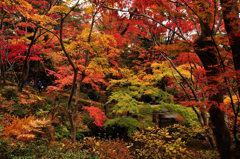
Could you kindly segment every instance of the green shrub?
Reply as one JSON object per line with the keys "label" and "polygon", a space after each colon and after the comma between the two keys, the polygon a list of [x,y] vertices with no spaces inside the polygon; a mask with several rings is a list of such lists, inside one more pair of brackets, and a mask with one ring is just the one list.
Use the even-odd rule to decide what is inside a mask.
{"label": "green shrub", "polygon": [[57,140],[59,140],[65,138],[70,139],[71,137],[71,135],[69,129],[65,126],[61,124],[60,124],[56,126],[55,129],[55,136]]}
{"label": "green shrub", "polygon": [[139,108],[139,113],[136,115],[141,118],[152,116],[151,115],[154,113],[161,113],[161,109],[158,107],[154,107],[150,105],[147,105]]}
{"label": "green shrub", "polygon": [[115,137],[128,137],[132,136],[134,132],[143,128],[146,127],[150,126],[152,124],[151,122],[147,122],[141,121],[141,122],[136,119],[128,117],[121,117],[117,118],[111,119],[105,122],[104,127],[105,129],[107,134],[112,136]]}
{"label": "green shrub", "polygon": [[10,156],[12,151],[11,148],[12,147],[10,141],[9,140],[5,140],[0,138],[0,158],[6,159],[11,157],[8,156]]}
{"label": "green shrub", "polygon": [[62,143],[56,143],[51,145],[50,146],[48,141],[46,140],[39,140],[26,144],[24,144],[20,142],[15,142],[14,145],[9,141],[11,140],[6,140],[0,139],[0,158],[5,159],[34,159],[38,158],[45,159],[57,159],[55,158],[63,159],[73,159],[98,158],[93,156],[89,155],[85,152],[81,151],[82,145],[79,149],[77,145],[73,146],[71,142],[66,144]]}
{"label": "green shrub", "polygon": [[10,140],[6,140],[2,139],[0,141],[0,152],[2,152],[1,157],[2,158],[39,158],[41,157],[41,155],[46,153],[48,149],[47,144],[48,142],[44,140],[40,140],[32,142],[28,144],[24,144],[21,142],[15,142],[14,145],[12,144]]}
{"label": "green shrub", "polygon": [[172,104],[164,103],[160,103],[160,108],[163,107],[161,108],[166,108],[171,112],[175,112],[180,114],[184,119],[184,124],[187,126],[193,126],[200,125],[199,121],[198,120],[197,116],[193,110],[189,107],[185,107],[180,105]]}
{"label": "green shrub", "polygon": [[17,97],[17,92],[18,94],[17,88],[14,86],[6,86],[0,90],[0,92],[4,98],[5,97],[7,100],[11,100]]}

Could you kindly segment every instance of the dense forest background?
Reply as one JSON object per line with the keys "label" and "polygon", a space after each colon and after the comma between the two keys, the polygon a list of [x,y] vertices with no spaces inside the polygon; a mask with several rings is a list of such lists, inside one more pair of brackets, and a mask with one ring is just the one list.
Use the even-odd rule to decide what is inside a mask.
{"label": "dense forest background", "polygon": [[239,0],[64,0],[1,0],[0,5],[0,119],[0,158],[147,158],[205,158],[240,159],[240,119],[239,90],[240,49]]}

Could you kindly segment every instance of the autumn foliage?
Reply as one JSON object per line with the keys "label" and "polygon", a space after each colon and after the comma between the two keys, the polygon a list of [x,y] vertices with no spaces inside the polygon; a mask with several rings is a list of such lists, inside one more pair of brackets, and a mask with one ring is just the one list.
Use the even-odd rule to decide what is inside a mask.
{"label": "autumn foliage", "polygon": [[[134,125],[134,132],[147,127],[154,127],[154,120],[160,120],[166,114],[173,118],[181,111],[181,123],[190,126],[198,125],[203,128],[210,127],[209,132],[203,135],[203,139],[218,151],[220,158],[240,159],[240,138],[240,106],[239,102],[240,94],[240,57],[239,0],[95,0],[1,0],[0,5],[0,110],[2,115],[7,113],[8,118],[2,120],[2,139],[10,139],[14,142],[23,141],[34,141],[44,138],[42,130],[51,128],[51,137],[55,135],[59,143],[64,138],[71,139],[74,147],[86,135],[110,136],[103,126],[106,121],[121,121],[119,119],[128,119],[141,125]],[[190,156],[189,150],[183,148],[185,144],[182,139],[176,138],[175,141],[165,138],[160,138],[161,145],[156,152],[156,156],[165,158],[163,152],[174,158],[182,158]],[[97,126],[96,130],[83,122],[86,116],[86,111],[94,119],[93,123]],[[150,137],[149,142],[143,139],[145,134],[140,132],[139,139],[146,147],[158,142]],[[111,149],[111,154],[103,155],[101,145],[95,145],[99,152],[91,155],[98,155],[103,158],[111,157],[116,153]],[[132,123],[119,124],[117,128],[110,124],[111,130],[127,131],[127,127]],[[112,145],[101,140],[97,143],[94,138],[93,143],[106,144],[105,150]],[[148,134],[153,136],[159,133],[163,136],[165,135],[157,129]],[[151,157],[141,148],[140,156]],[[120,158],[126,154],[131,158],[124,146]],[[119,148],[119,141],[113,141],[112,144]],[[164,129],[160,131],[169,131]]]}
{"label": "autumn foliage", "polygon": [[[44,133],[42,130],[42,128],[47,127],[50,123],[50,121],[45,119],[35,119],[35,117],[34,116],[30,116],[21,119],[17,118],[19,117],[11,119],[11,122],[9,123],[4,123],[6,124],[3,128],[3,130],[4,138],[13,139],[15,139],[19,141],[30,141],[36,138],[38,133],[39,134]],[[7,118],[9,118],[8,116]]]}
{"label": "autumn foliage", "polygon": [[91,106],[89,107],[84,107],[81,109],[86,110],[87,110],[90,116],[90,117],[94,118],[94,123],[96,126],[103,127],[104,122],[108,119],[107,118],[104,112],[100,109],[97,107]]}

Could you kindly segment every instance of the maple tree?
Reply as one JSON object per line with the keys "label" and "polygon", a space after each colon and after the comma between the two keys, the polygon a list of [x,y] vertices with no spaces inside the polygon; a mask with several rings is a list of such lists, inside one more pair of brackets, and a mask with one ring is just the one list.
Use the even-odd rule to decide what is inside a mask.
{"label": "maple tree", "polygon": [[[216,33],[218,33],[222,22],[220,15],[221,10],[218,9],[219,3],[215,1],[183,1],[161,1],[159,2],[151,1],[139,3],[139,1],[132,4],[133,5],[124,4],[121,2],[117,2],[120,7],[116,8],[111,3],[103,5],[105,8],[122,12],[127,12],[130,14],[134,14],[138,17],[143,17],[154,22],[168,30],[172,33],[171,41],[176,35],[181,39],[176,38],[176,44],[180,39],[188,40],[187,43],[193,40],[193,48],[200,59],[206,73],[207,83],[211,88],[218,87],[213,94],[209,91],[207,103],[208,108],[205,106],[201,107],[201,114],[198,115],[206,122],[206,112],[209,108],[211,123],[212,124],[217,146],[222,158],[229,158],[231,144],[229,131],[226,125],[226,122],[224,118],[224,112],[220,107],[221,103],[223,103],[223,89],[219,87],[219,81],[215,78],[224,72],[226,72],[226,65],[221,53],[215,37]],[[226,17],[230,20],[230,17],[234,19],[235,25],[231,25],[229,21],[227,22],[227,26],[230,25],[231,27],[238,26],[239,17],[228,15],[225,14],[238,11],[236,6],[232,8],[228,6],[234,2],[232,2],[221,1],[229,4],[225,7],[223,5],[223,12],[226,22]],[[232,112],[235,112],[235,128],[234,132],[236,135],[237,120],[239,111],[235,110],[234,105]],[[186,35],[195,30],[198,36],[193,37],[193,39],[187,39]],[[170,53],[174,53],[170,46],[159,45],[164,47],[156,50],[162,51],[170,48]],[[231,93],[226,77],[223,78],[227,88],[227,92],[231,98]],[[238,33],[238,29],[231,29],[235,32],[230,34],[235,37]],[[238,140],[235,136],[236,144],[236,149],[238,146]],[[235,39],[234,45],[239,45]],[[124,10],[124,8],[129,8],[129,10]],[[137,12],[133,11],[136,7]],[[237,47],[232,46],[234,50]],[[189,26],[186,31],[186,26]],[[198,100],[198,99],[195,95],[195,99]],[[173,7],[176,10],[172,10]],[[224,147],[222,145],[224,141]]]}
{"label": "maple tree", "polygon": [[[80,32],[76,31],[79,35],[75,36],[69,35],[68,34],[70,43],[66,43],[64,37],[65,35],[63,30],[65,18],[71,13],[78,4],[78,1],[65,15],[58,10],[59,7],[67,7],[67,2],[50,10],[50,13],[58,13],[61,17],[59,25],[60,28],[59,33],[59,37],[57,34],[46,28],[44,29],[53,34],[59,40],[61,48],[66,56],[68,61],[72,67],[73,73],[66,73],[65,67],[59,67],[59,72],[55,73],[53,71],[49,70],[50,73],[60,79],[56,81],[57,87],[49,87],[50,90],[61,90],[64,86],[68,85],[72,85],[71,92],[68,101],[67,110],[69,118],[71,125],[72,139],[74,143],[76,140],[76,123],[79,111],[82,106],[80,102],[80,98],[82,90],[83,84],[90,84],[91,87],[97,91],[101,91],[100,90],[99,84],[107,85],[107,82],[103,79],[105,75],[111,73],[111,68],[108,72],[109,65],[108,58],[113,58],[118,55],[111,54],[116,51],[119,51],[113,47],[115,44],[115,40],[111,36],[104,34],[100,32],[93,32],[95,20],[95,17],[98,12],[97,6],[93,6],[93,4],[85,2],[83,7],[84,13],[79,13],[77,12],[72,14],[92,14],[90,28],[88,28],[87,22],[83,24],[86,28]],[[75,91],[75,101],[73,106],[71,105],[74,93]],[[73,29],[73,25],[69,22],[68,25],[69,29]],[[105,52],[106,48],[109,51]],[[78,51],[81,50],[81,52]]]}
{"label": "maple tree", "polygon": [[[42,30],[37,26],[32,24],[32,22],[36,23],[40,23],[45,24],[43,23],[53,22],[45,15],[51,7],[47,2],[47,4],[43,1],[39,1],[44,7],[38,7],[39,3],[33,2],[35,3],[30,4],[31,1],[6,1],[8,0],[2,2],[2,9],[3,15],[7,14],[7,17],[5,16],[2,17],[1,28],[5,25],[10,27],[8,32],[11,34],[2,37],[3,43],[1,50],[5,51],[2,61],[2,65],[8,63],[14,67],[16,62],[20,70],[21,74],[17,76],[18,86],[19,91],[21,91],[29,76],[30,65],[30,61],[42,61],[40,55],[44,49],[40,44],[43,39],[42,37],[47,31]],[[15,15],[19,18],[14,22]],[[11,33],[14,29],[16,32]],[[5,71],[0,71],[3,73]],[[7,44],[10,43],[10,45]]]}

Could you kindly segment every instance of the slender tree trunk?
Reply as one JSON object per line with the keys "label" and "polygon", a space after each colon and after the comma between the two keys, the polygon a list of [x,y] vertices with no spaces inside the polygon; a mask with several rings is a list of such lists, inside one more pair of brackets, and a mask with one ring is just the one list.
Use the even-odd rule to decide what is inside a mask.
{"label": "slender tree trunk", "polygon": [[1,47],[0,45],[0,88],[5,82],[5,66],[2,56],[1,51],[2,53],[2,49],[4,49],[4,45],[3,30],[3,20],[5,17],[6,13],[3,9],[3,6],[2,8],[2,15],[0,25],[0,32],[2,33],[2,37],[3,43]]}
{"label": "slender tree trunk", "polygon": [[4,62],[2,58],[1,51],[1,47],[0,49],[0,87],[2,87],[4,83],[5,79],[5,69]]}
{"label": "slender tree trunk", "polygon": [[79,101],[82,84],[82,81],[85,77],[84,73],[82,73],[81,79],[78,80],[77,83],[75,97],[75,103],[73,107],[71,108],[72,110],[72,112],[70,116],[72,117],[70,117],[71,131],[71,136],[73,144],[75,141],[76,143],[76,139],[77,123],[77,118],[79,111],[77,110],[82,108],[80,106],[79,108],[79,103],[80,105]]}
{"label": "slender tree trunk", "polygon": [[[89,60],[89,53],[88,49],[85,53],[85,68],[82,72],[81,75],[80,79],[78,79],[77,84],[77,86],[75,96],[75,103],[74,108],[73,108],[75,113],[76,113],[74,118],[72,119],[75,121],[72,121],[74,127],[75,126],[76,128],[76,124],[74,126],[74,123],[76,123],[77,117],[77,113],[79,108],[81,111],[81,107],[79,102],[81,89],[82,89],[82,82],[85,78],[86,77],[85,72],[85,70],[87,68]],[[93,25],[94,27],[96,13],[93,14],[93,15],[89,33],[87,42],[90,43],[91,41],[91,37],[93,29]],[[72,136],[73,135],[75,134],[75,137],[73,138],[76,138],[76,132],[72,132]],[[71,131],[75,131],[77,130],[73,130]]]}
{"label": "slender tree trunk", "polygon": [[73,112],[71,110],[68,114],[71,127],[71,139],[74,144],[76,141],[77,124],[76,122],[77,116],[77,112]]}
{"label": "slender tree trunk", "polygon": [[85,76],[85,72],[83,69],[81,77],[77,82],[76,92],[75,95],[75,107],[79,107],[77,106],[81,103],[79,103],[81,88],[82,90],[82,81],[84,80]]}
{"label": "slender tree trunk", "polygon": [[28,78],[29,74],[29,63],[27,59],[26,66],[25,64],[22,72],[21,78],[19,82],[20,82],[18,86],[18,90],[21,92]]}
{"label": "slender tree trunk", "polygon": [[[76,136],[77,122],[76,124],[77,115],[78,111],[76,105],[73,106],[71,105],[73,96],[76,86],[77,77],[79,69],[73,62],[64,45],[63,38],[63,24],[65,19],[77,6],[79,2],[79,0],[78,0],[74,6],[71,9],[65,16],[61,15],[60,26],[60,33],[59,37],[56,35],[55,35],[59,40],[61,47],[64,53],[68,60],[68,61],[72,67],[74,74],[72,85],[72,87],[70,95],[68,101],[67,108],[67,112],[69,117],[69,121],[71,126],[71,138],[73,143],[77,142],[76,141]],[[60,2],[60,4],[62,4],[62,0]]]}
{"label": "slender tree trunk", "polygon": [[26,56],[24,60],[23,68],[21,77],[19,81],[18,87],[18,91],[20,91],[21,92],[28,78],[29,74],[29,59],[32,47],[33,46],[35,42],[38,29],[38,27],[37,27],[34,32],[34,34],[31,40],[31,42],[29,46],[28,45],[28,50],[26,51],[26,55],[24,56]]}

